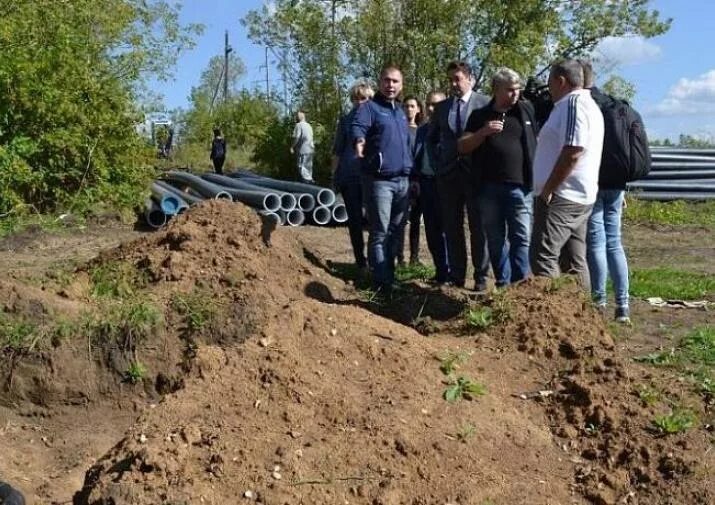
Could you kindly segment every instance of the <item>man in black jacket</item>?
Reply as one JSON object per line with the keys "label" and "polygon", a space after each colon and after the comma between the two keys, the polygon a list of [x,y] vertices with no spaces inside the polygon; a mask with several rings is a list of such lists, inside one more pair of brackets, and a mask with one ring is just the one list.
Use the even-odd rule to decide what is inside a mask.
{"label": "man in black jacket", "polygon": [[[459,139],[458,149],[461,154],[472,154],[472,171],[478,191],[478,205],[486,231],[490,259],[498,287],[527,278],[529,271],[529,255],[532,203],[532,163],[536,142],[537,128],[533,106],[529,102],[520,100],[521,78],[516,72],[508,68],[499,68],[492,78],[493,98],[487,106],[473,112],[468,121],[465,135]],[[508,233],[509,245],[505,244]]]}
{"label": "man in black jacket", "polygon": [[451,282],[457,286],[464,286],[466,275],[467,257],[464,227],[464,215],[466,206],[469,228],[472,262],[474,269],[475,290],[482,291],[486,289],[486,283],[489,267],[485,233],[479,213],[469,158],[458,153],[457,143],[464,131],[468,117],[472,112],[488,103],[488,97],[474,91],[471,67],[466,62],[451,62],[447,69],[453,96],[437,105],[427,139],[436,155],[437,163],[435,179],[442,210],[444,229],[447,241]]}

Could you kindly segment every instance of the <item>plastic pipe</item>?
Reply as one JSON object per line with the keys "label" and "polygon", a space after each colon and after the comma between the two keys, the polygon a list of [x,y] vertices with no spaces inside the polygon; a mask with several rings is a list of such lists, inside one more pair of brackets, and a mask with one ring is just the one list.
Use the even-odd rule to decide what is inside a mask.
{"label": "plastic pipe", "polygon": [[325,225],[329,223],[332,217],[332,214],[330,208],[323,206],[317,206],[313,211],[311,215],[312,220],[315,224],[320,225]]}
{"label": "plastic pipe", "polygon": [[305,212],[310,212],[314,210],[316,206],[316,200],[312,195],[307,193],[306,193],[296,195],[297,201],[297,208]]}
{"label": "plastic pipe", "polygon": [[301,210],[295,209],[286,213],[286,223],[290,226],[299,226],[303,224],[305,220],[305,215]]}
{"label": "plastic pipe", "polygon": [[675,200],[683,200],[694,201],[711,200],[715,199],[715,193],[685,192],[647,192],[640,191],[628,193],[630,196],[642,200],[670,201]]}
{"label": "plastic pipe", "polygon": [[289,181],[284,181],[263,176],[251,172],[239,171],[229,175],[240,179],[247,179],[253,184],[269,188],[278,189],[293,193],[307,193],[312,195],[316,200],[319,205],[328,207],[334,204],[335,200],[335,193],[330,189],[314,185]]}
{"label": "plastic pipe", "polygon": [[642,180],[667,179],[675,180],[682,179],[706,179],[715,178],[715,169],[710,170],[674,170],[652,171]]}
{"label": "plastic pipe", "polygon": [[167,222],[167,215],[162,210],[158,203],[152,198],[146,198],[144,206],[144,215],[146,223],[151,227],[155,229],[158,229],[164,226]]}
{"label": "plastic pipe", "polygon": [[344,223],[348,221],[348,217],[346,208],[344,203],[336,203],[332,209],[332,219],[337,223]]}
{"label": "plastic pipe", "polygon": [[219,186],[190,173],[177,171],[171,171],[166,174],[166,179],[174,182],[178,182],[189,187],[204,197],[216,199],[227,199],[232,200],[232,195],[223,188]]}
{"label": "plastic pipe", "polygon": [[184,192],[177,188],[166,182],[161,180],[156,180],[155,184],[177,195],[189,205],[193,205],[204,201],[204,198],[195,196],[189,192]]}
{"label": "plastic pipe", "polygon": [[284,192],[263,187],[222,175],[208,173],[201,176],[204,179],[226,188],[229,188],[243,191],[260,192],[267,194],[274,195],[279,198],[279,207],[275,208],[272,196],[270,205],[264,204],[265,209],[273,212],[279,208],[288,211],[296,208],[296,198],[290,193]]}
{"label": "plastic pipe", "polygon": [[179,198],[178,196],[154,183],[151,183],[151,190],[152,196],[159,206],[164,214],[168,216],[172,216],[179,213],[179,209],[188,207],[187,203]]}
{"label": "plastic pipe", "polygon": [[258,213],[261,217],[262,220],[267,221],[271,221],[274,226],[276,226],[282,224],[280,216],[276,213],[275,212],[263,211],[258,211]]}

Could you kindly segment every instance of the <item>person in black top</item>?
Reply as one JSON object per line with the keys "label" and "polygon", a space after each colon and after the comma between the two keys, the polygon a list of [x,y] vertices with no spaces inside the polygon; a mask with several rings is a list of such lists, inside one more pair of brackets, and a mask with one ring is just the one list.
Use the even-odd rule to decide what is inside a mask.
{"label": "person in black top", "polygon": [[[498,287],[527,278],[530,271],[529,255],[532,203],[532,162],[536,143],[537,127],[533,106],[529,102],[520,100],[521,78],[516,72],[507,68],[499,68],[492,79],[493,98],[487,106],[473,112],[470,116],[463,136],[459,140],[458,149],[461,154],[471,153],[480,209],[486,231],[490,259]],[[507,234],[509,241],[508,247],[506,241]]]}
{"label": "person in black top", "polygon": [[225,139],[222,135],[220,129],[217,128],[213,130],[214,137],[212,142],[210,158],[213,163],[216,174],[223,174],[223,167],[226,156],[226,143]]}

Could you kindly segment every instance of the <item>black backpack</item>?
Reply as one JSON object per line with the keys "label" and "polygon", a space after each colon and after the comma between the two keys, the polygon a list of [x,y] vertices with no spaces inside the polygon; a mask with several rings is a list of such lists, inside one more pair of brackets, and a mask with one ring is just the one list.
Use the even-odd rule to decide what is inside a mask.
{"label": "black backpack", "polygon": [[627,182],[635,181],[644,177],[651,171],[651,155],[643,122],[639,113],[631,107],[627,101],[621,100],[605,94],[594,88],[592,88],[592,97],[601,110],[604,120],[604,141],[599,176],[599,187],[603,189],[624,189]]}

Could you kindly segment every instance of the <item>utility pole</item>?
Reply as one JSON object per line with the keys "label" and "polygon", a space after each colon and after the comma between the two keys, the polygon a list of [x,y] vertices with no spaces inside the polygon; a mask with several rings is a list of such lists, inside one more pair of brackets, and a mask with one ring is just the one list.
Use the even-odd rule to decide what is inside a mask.
{"label": "utility pole", "polygon": [[229,86],[229,55],[233,50],[229,44],[228,29],[225,32],[225,38],[224,61],[224,98],[223,96],[225,102],[228,98]]}
{"label": "utility pole", "polygon": [[269,49],[267,46],[265,49],[265,67],[266,77],[265,75],[266,95],[267,99],[270,103],[269,73],[268,58],[268,53]]}

